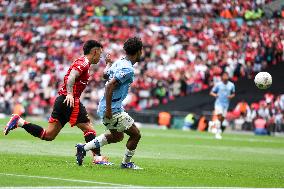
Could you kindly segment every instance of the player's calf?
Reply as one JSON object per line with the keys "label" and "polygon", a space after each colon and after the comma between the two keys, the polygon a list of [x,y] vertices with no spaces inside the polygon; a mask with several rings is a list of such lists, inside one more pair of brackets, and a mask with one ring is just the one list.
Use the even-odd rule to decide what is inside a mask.
{"label": "player's calf", "polygon": [[50,141],[54,140],[62,128],[61,124],[58,122],[54,123],[49,123],[48,127],[49,128],[45,129],[38,125],[31,123],[30,123],[23,125],[23,128],[29,133],[35,137],[39,138],[46,141]]}
{"label": "player's calf", "polygon": [[50,123],[50,124],[47,130],[36,124],[32,123],[30,123],[26,121],[18,115],[14,114],[11,118],[4,130],[4,134],[7,135],[10,131],[19,127],[23,128],[24,129],[30,134],[35,137],[42,139],[42,140],[51,141],[55,139],[58,133],[62,127],[61,128],[60,124],[54,123]]}
{"label": "player's calf", "polygon": [[129,138],[126,145],[127,149],[131,150],[135,150],[141,138],[141,134],[139,129],[134,125],[132,126],[127,130],[125,132],[129,137]]}
{"label": "player's calf", "polygon": [[119,132],[115,130],[110,130],[110,134],[105,134],[105,136],[109,144],[112,143],[116,143],[122,141],[124,139],[124,135],[123,132]]}
{"label": "player's calf", "polygon": [[128,135],[129,135],[129,138],[126,145],[126,149],[124,157],[122,161],[121,167],[124,168],[129,168],[134,169],[135,167],[139,168],[135,164],[130,162],[132,157],[134,156],[135,152],[135,150],[141,138],[141,134],[138,128],[133,124],[129,129],[124,132]]}

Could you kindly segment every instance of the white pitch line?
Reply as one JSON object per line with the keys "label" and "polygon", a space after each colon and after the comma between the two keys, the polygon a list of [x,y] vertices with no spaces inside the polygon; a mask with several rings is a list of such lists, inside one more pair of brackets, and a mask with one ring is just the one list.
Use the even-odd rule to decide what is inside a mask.
{"label": "white pitch line", "polygon": [[[37,178],[41,179],[58,180],[72,182],[90,183],[94,184],[109,185],[113,187],[108,187],[106,186],[102,187],[98,186],[92,187],[94,186],[46,186],[32,187],[28,186],[16,187],[0,187],[0,189],[101,189],[99,188],[108,189],[120,189],[124,188],[139,189],[164,189],[162,188],[169,189],[277,189],[275,188],[260,188],[240,187],[153,187],[141,186],[125,185],[112,183],[102,182],[84,180],[68,179],[59,178],[42,176],[22,175],[15,174],[1,173],[0,174],[0,175],[11,176],[23,177],[30,178]],[[284,188],[276,188],[279,189],[284,189]]]}
{"label": "white pitch line", "polygon": [[[125,187],[95,187],[69,186],[52,186],[48,187],[0,187],[0,189],[118,189],[127,188]],[[240,187],[141,187],[130,186],[129,188],[134,189],[280,189],[278,188],[258,188]]]}
{"label": "white pitch line", "polygon": [[111,183],[103,182],[91,181],[85,180],[69,179],[59,178],[43,176],[24,175],[12,174],[4,173],[0,173],[0,175],[11,176],[23,177],[30,178],[46,179],[51,180],[57,180],[70,182],[85,183],[97,184],[106,185],[115,186],[126,187],[130,187],[133,185],[127,185]]}

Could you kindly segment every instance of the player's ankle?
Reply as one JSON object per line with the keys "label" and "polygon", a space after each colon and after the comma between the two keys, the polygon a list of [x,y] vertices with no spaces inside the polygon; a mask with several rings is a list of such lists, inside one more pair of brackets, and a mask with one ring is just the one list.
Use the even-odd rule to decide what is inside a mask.
{"label": "player's ankle", "polygon": [[125,155],[122,161],[123,164],[126,164],[130,162],[132,157],[134,156],[135,152],[135,150],[131,150],[127,149],[125,151]]}
{"label": "player's ankle", "polygon": [[21,117],[18,121],[18,125],[16,126],[21,127],[22,127],[27,124],[29,123],[22,118]]}

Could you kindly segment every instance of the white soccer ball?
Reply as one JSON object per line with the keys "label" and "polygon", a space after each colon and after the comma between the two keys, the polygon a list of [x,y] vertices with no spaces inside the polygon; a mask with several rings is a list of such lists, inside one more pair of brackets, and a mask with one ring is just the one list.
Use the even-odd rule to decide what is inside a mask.
{"label": "white soccer ball", "polygon": [[255,77],[254,81],[256,86],[260,89],[266,89],[270,87],[272,83],[272,76],[267,72],[259,72]]}

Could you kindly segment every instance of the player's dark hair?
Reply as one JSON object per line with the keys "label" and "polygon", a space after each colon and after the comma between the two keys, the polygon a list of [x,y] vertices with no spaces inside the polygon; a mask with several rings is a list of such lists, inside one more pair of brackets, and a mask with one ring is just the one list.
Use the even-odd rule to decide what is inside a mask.
{"label": "player's dark hair", "polygon": [[91,49],[95,47],[102,48],[103,48],[102,44],[95,40],[89,40],[85,42],[83,46],[84,55],[86,55],[90,53]]}
{"label": "player's dark hair", "polygon": [[125,50],[127,55],[135,55],[138,51],[142,50],[143,44],[140,38],[134,37],[133,38],[129,38],[124,44],[124,45],[123,49]]}
{"label": "player's dark hair", "polygon": [[222,74],[222,76],[225,74],[229,76],[229,73],[227,71],[223,71]]}

